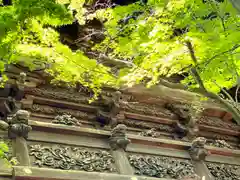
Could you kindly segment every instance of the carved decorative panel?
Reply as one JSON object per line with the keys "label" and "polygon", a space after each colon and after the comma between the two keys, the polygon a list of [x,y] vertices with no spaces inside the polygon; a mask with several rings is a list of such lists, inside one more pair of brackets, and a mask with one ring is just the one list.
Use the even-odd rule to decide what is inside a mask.
{"label": "carved decorative panel", "polygon": [[125,104],[124,109],[129,112],[138,113],[142,114],[155,116],[162,117],[166,117],[174,119],[176,119],[176,115],[175,115],[170,111],[162,107],[159,107],[154,105],[138,103],[132,103],[130,102]]}
{"label": "carved decorative panel", "polygon": [[38,88],[35,88],[27,89],[27,93],[30,94],[41,97],[54,99],[63,100],[69,101],[77,103],[83,103],[88,104],[89,102],[90,97],[87,97],[85,94],[79,93],[75,91],[69,92],[74,89],[68,89],[53,87],[42,87]]}
{"label": "carved decorative panel", "polygon": [[38,166],[40,167],[44,166],[44,167],[60,169],[69,170],[81,170],[91,172],[95,171],[98,172],[116,172],[116,169],[114,165],[114,160],[112,156],[108,151],[102,150],[91,150],[91,149],[75,147],[65,146],[55,145],[57,146],[51,146],[36,144],[38,145],[30,145],[30,156],[33,156],[33,164]]}
{"label": "carved decorative panel", "polygon": [[216,180],[240,180],[240,166],[232,165],[222,164],[212,163],[208,163],[207,166],[210,172],[215,179]]}
{"label": "carved decorative panel", "polygon": [[52,123],[57,124],[62,124],[70,126],[80,126],[82,125],[76,118],[71,116],[71,115],[64,114],[62,115],[57,115],[52,122]]}
{"label": "carved decorative panel", "polygon": [[237,132],[240,128],[240,126],[237,126],[236,124],[228,122],[224,122],[224,121],[218,118],[212,117],[203,116],[199,119],[198,123],[201,124],[211,126],[222,128],[228,128],[226,129],[237,130]]}
{"label": "carved decorative panel", "polygon": [[191,165],[191,161],[177,158],[166,157],[162,156],[137,155],[132,154],[128,156],[130,164],[131,164],[135,171],[135,175],[140,175],[154,177],[161,178],[165,178],[180,179],[184,177],[194,175],[194,168],[192,164]]}
{"label": "carved decorative panel", "polygon": [[45,105],[33,104],[32,108],[31,109],[32,112],[47,114],[61,115],[66,114],[72,115],[72,116],[80,119],[84,119],[95,120],[96,118],[96,116],[92,114],[90,114],[83,112],[75,110],[61,108],[53,107]]}
{"label": "carved decorative panel", "polygon": [[150,129],[154,128],[159,131],[171,132],[169,133],[173,132],[173,128],[171,126],[163,124],[156,123],[146,122],[139,120],[128,119],[124,120],[118,120],[118,122],[126,125],[130,127],[133,127],[141,129]]}
{"label": "carved decorative panel", "polygon": [[207,139],[222,140],[229,141],[231,142],[238,143],[238,141],[239,141],[237,137],[233,136],[230,136],[225,134],[221,134],[213,132],[208,132],[200,130],[199,132],[199,136],[206,137]]}
{"label": "carved decorative panel", "polygon": [[140,136],[151,137],[156,138],[161,136],[162,135],[158,132],[157,132],[155,128],[151,128],[150,130],[145,130],[140,132],[139,134]]}
{"label": "carved decorative panel", "polygon": [[238,148],[231,145],[224,140],[208,140],[207,145],[216,147],[221,148],[234,149],[238,149]]}

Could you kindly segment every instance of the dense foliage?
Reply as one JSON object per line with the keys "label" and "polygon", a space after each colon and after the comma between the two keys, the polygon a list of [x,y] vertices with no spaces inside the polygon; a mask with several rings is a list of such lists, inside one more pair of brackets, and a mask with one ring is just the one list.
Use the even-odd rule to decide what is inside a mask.
{"label": "dense foliage", "polygon": [[[172,0],[165,4],[164,1],[149,1],[148,5],[134,4],[127,7],[119,7],[112,9],[102,10],[96,15],[107,19],[106,26],[109,35],[102,44],[98,45],[98,49],[105,51],[110,48],[114,50],[109,54],[117,58],[132,60],[137,66],[129,71],[123,79],[128,81],[128,83],[134,83],[147,77],[152,78],[148,85],[158,83],[159,77],[170,76],[176,73],[188,72],[194,63],[189,53],[185,43],[186,39],[190,40],[194,47],[195,54],[200,75],[207,89],[216,92],[220,92],[220,85],[227,88],[234,86],[237,82],[237,75],[240,71],[239,50],[239,18],[236,13],[231,4],[226,1],[222,3],[210,0],[205,2],[190,0]],[[183,82],[194,87],[198,86],[190,74]],[[137,11],[141,11],[141,14],[131,19],[127,22],[122,21]]]}
{"label": "dense foliage", "polygon": [[[235,119],[240,119],[239,111],[236,105],[223,100],[216,94],[239,84],[240,63],[239,59],[240,19],[236,10],[237,4],[232,5],[233,0],[229,1],[225,0],[152,0],[135,2],[125,6],[107,6],[91,12],[87,12],[86,4],[94,4],[96,1],[72,0],[14,0],[12,5],[0,7],[0,46],[1,68],[2,72],[5,64],[23,62],[34,71],[36,64],[49,64],[47,71],[53,75],[56,81],[65,81],[71,84],[77,82],[89,87],[97,94],[103,85],[118,86],[122,84],[132,85],[136,83],[144,82],[148,87],[154,84],[163,83],[162,78],[178,74],[186,76],[182,82],[188,89],[201,90],[202,94],[215,99],[222,103],[233,112]],[[75,17],[80,25],[94,18],[98,19],[104,24],[105,32],[105,39],[92,50],[100,52],[111,59],[116,59],[129,65],[121,69],[114,75],[110,68],[105,66],[98,61],[87,57],[83,51],[73,51],[67,46],[61,43],[56,28],[73,22]]]}
{"label": "dense foliage", "polygon": [[59,35],[54,28],[67,24],[71,24],[73,21],[73,10],[77,12],[75,16],[80,24],[85,22],[83,3],[83,0],[21,0],[13,0],[13,5],[0,7],[0,70],[3,71],[5,64],[16,63],[22,62],[33,70],[44,64],[50,65],[48,72],[54,76],[56,81],[61,80],[69,83],[80,81],[83,85],[91,87],[96,93],[104,82],[111,81],[112,77],[108,72],[108,69],[95,61],[83,55],[83,52],[79,51],[74,52],[67,46],[62,44],[59,40]]}

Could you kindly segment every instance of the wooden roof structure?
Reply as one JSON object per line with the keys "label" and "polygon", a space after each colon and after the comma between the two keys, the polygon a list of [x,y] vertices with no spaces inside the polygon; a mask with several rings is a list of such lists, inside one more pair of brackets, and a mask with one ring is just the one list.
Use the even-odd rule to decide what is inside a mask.
{"label": "wooden roof structure", "polygon": [[[189,104],[193,102],[198,102],[197,95],[189,92],[171,89],[161,86],[157,86],[147,89],[140,85],[119,91],[108,88],[104,89],[102,95],[99,100],[89,104],[90,94],[83,89],[79,90],[63,87],[54,86],[45,81],[46,77],[38,73],[32,73],[25,71],[26,79],[23,83],[25,88],[21,90],[19,75],[24,69],[13,67],[8,70],[9,82],[1,96],[1,122],[6,126],[0,132],[0,138],[10,146],[10,153],[6,154],[9,160],[17,159],[17,163],[9,167],[0,159],[0,179],[33,180],[45,179],[50,180],[75,180],[88,179],[92,180],[99,179],[108,180],[112,179],[127,180],[142,180],[199,179],[204,178],[208,180],[214,179],[218,180],[227,179],[240,180],[240,148],[239,143],[240,127],[233,122],[231,114],[218,104],[210,101],[202,104],[200,113],[192,114]],[[21,97],[20,101],[14,97]],[[14,92],[10,96],[9,92]]]}

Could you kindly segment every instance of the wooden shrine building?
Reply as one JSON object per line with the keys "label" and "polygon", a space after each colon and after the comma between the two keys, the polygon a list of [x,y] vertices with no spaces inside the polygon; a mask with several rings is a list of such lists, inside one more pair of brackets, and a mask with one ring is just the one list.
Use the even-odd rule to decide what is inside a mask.
{"label": "wooden shrine building", "polygon": [[83,88],[76,89],[51,85],[43,80],[46,78],[36,73],[22,73],[22,69],[13,67],[8,70],[9,81],[0,92],[0,109],[1,123],[0,138],[8,144],[10,151],[6,155],[9,161],[14,163],[10,166],[0,159],[0,180],[124,180],[174,180],[178,179],[193,180],[201,179],[208,180],[240,180],[240,148],[239,144],[240,128],[232,119],[232,115],[218,104],[210,101],[201,104],[201,113],[193,115],[190,109],[190,105],[196,95],[188,92],[159,87],[155,92],[139,86],[121,91],[106,88],[99,99],[90,104],[88,102],[92,94]]}

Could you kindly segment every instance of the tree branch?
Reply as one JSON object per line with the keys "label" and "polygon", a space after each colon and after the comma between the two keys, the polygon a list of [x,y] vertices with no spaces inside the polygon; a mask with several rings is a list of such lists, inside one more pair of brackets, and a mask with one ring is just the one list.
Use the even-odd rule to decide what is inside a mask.
{"label": "tree branch", "polygon": [[128,67],[128,68],[136,66],[131,62],[122,60],[111,58],[110,58],[104,54],[100,54],[99,57],[100,60],[103,65],[108,66],[118,66],[118,68],[123,68]]}
{"label": "tree branch", "polygon": [[235,100],[237,104],[238,102],[238,93],[240,86],[240,84],[238,84],[235,92]]}
{"label": "tree branch", "polygon": [[214,81],[213,83],[217,86],[218,86],[221,91],[230,99],[228,100],[234,101],[234,100],[231,96],[226,90],[222,88]]}
{"label": "tree branch", "polygon": [[80,38],[74,41],[74,43],[78,43],[86,40],[89,38],[90,38],[95,35],[104,35],[104,33],[100,31],[98,32],[94,32],[85,36],[82,38]]}
{"label": "tree branch", "polygon": [[188,87],[183,85],[179,83],[173,83],[166,80],[162,78],[159,78],[159,84],[163,85],[164,86],[168,87],[172,89],[185,90],[189,89],[188,88]]}
{"label": "tree branch", "polygon": [[240,1],[238,0],[229,0],[232,4],[234,8],[238,11],[239,14],[240,12]]}
{"label": "tree branch", "polygon": [[206,91],[206,89],[202,80],[201,79],[200,75],[198,73],[196,68],[197,64],[197,59],[195,55],[193,47],[190,41],[186,41],[186,44],[189,51],[191,57],[194,63],[194,64],[190,69],[190,71],[198,84],[202,90]]}
{"label": "tree branch", "polygon": [[215,100],[222,104],[228,111],[232,113],[234,119],[240,126],[240,115],[237,110],[237,109],[233,107],[230,103],[223,99],[219,96],[218,95],[208,91],[205,87],[201,78],[196,69],[197,63],[197,59],[194,52],[193,47],[190,41],[186,41],[186,44],[188,48],[190,55],[194,63],[194,67],[193,65],[190,70],[191,70],[192,74],[196,81],[199,85],[200,87],[200,91],[198,92],[207,97]]}

